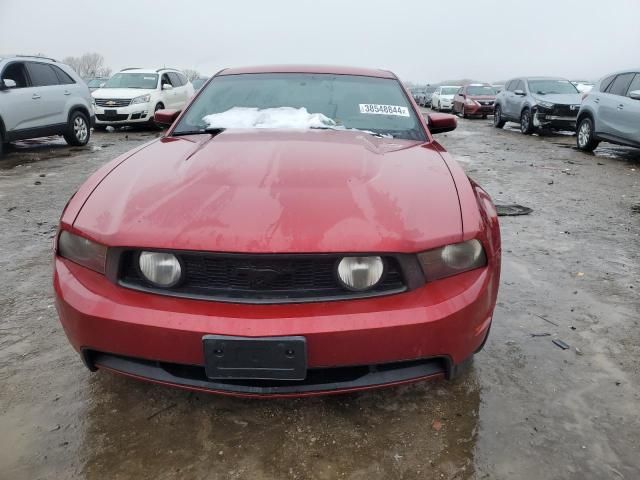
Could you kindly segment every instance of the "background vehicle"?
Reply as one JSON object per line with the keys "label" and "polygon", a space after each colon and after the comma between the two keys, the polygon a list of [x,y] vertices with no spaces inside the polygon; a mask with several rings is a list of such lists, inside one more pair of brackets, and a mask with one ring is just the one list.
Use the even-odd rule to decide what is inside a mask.
{"label": "background vehicle", "polygon": [[427,86],[425,89],[425,95],[424,104],[421,106],[427,107],[431,107],[432,103],[432,96],[435,91],[437,88],[437,86]]}
{"label": "background vehicle", "polygon": [[107,77],[96,77],[94,78],[86,78],[84,79],[91,92],[103,87],[106,82],[107,82],[109,78]]}
{"label": "background vehicle", "polygon": [[162,108],[181,109],[187,102],[194,92],[194,88],[183,73],[178,70],[169,68],[154,69],[127,68],[115,74],[99,89],[92,93],[95,102],[96,122],[96,128],[104,129],[108,126],[119,126],[141,124],[148,124],[155,125],[153,121],[153,113]]}
{"label": "background vehicle", "polygon": [[586,151],[593,151],[602,140],[613,143],[631,146],[640,148],[640,68],[635,70],[619,72],[608,76],[599,81],[589,93],[585,95],[578,115],[577,138],[577,148]]}
{"label": "background vehicle", "polygon": [[594,86],[594,83],[589,81],[583,80],[572,80],[571,82],[576,88],[580,93],[586,93],[590,91]]}
{"label": "background vehicle", "polygon": [[456,94],[460,86],[438,86],[435,90],[431,98],[431,108],[438,111],[445,110],[451,110],[454,95]]}
{"label": "background vehicle", "polygon": [[496,93],[496,95],[502,91],[504,90],[505,85],[501,84],[493,84],[492,86],[494,89]]}
{"label": "background vehicle", "polygon": [[553,77],[530,77],[513,79],[506,83],[505,90],[497,95],[495,103],[494,118],[494,126],[501,129],[507,121],[519,122],[522,134],[531,134],[538,128],[544,128],[574,130],[578,113],[582,99],[580,94],[572,83],[566,79]]}
{"label": "background vehicle", "polygon": [[453,99],[452,113],[459,114],[464,118],[468,116],[481,116],[486,119],[488,115],[493,113],[496,92],[492,86],[488,84],[469,84],[460,88]]}
{"label": "background vehicle", "polygon": [[17,140],[54,135],[62,135],[68,144],[77,146],[86,144],[90,138],[90,128],[94,117],[89,89],[83,80],[69,67],[52,59],[41,57],[16,55],[0,58],[0,155],[4,144]]}
{"label": "background vehicle", "polygon": [[191,83],[194,89],[194,92],[197,92],[206,82],[209,78],[210,77],[205,77],[201,78],[197,78],[192,80]]}

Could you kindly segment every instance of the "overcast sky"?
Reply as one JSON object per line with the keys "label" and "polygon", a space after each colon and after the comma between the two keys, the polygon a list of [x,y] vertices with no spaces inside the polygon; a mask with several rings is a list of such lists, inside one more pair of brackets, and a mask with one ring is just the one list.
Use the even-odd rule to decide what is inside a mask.
{"label": "overcast sky", "polygon": [[42,53],[60,59],[69,55],[78,56],[85,52],[100,52],[114,71],[128,66],[193,68],[210,75],[222,67],[274,63],[316,63],[379,67],[392,70],[404,80],[422,82],[461,78],[495,81],[518,75],[555,75],[581,79],[595,79],[611,71],[640,66],[640,0],[350,0],[233,0],[219,1],[173,0],[110,0],[72,1],[0,0],[0,53]]}

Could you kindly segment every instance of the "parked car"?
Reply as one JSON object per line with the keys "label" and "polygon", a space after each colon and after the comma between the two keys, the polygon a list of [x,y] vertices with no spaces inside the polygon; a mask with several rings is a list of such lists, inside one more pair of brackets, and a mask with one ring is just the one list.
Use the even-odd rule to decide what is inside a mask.
{"label": "parked car", "polygon": [[493,87],[488,84],[469,84],[460,88],[454,97],[452,109],[452,114],[459,114],[464,118],[471,116],[480,116],[486,119],[488,114],[493,114],[496,93]]}
{"label": "parked car", "polygon": [[525,134],[531,134],[538,128],[561,130],[575,130],[577,116],[582,99],[581,95],[570,81],[562,78],[548,77],[526,77],[513,79],[506,83],[505,90],[497,95],[495,103],[494,124],[495,128],[502,128],[507,121],[518,122],[520,126],[521,132]]}
{"label": "parked car", "polygon": [[193,87],[195,92],[199,91],[209,78],[210,77],[205,77],[203,78],[198,78],[191,80],[191,83]]}
{"label": "parked car", "polygon": [[437,111],[448,110],[452,109],[453,102],[453,98],[461,86],[438,86],[435,90],[431,98],[431,108]]}
{"label": "parked car", "polygon": [[89,89],[82,79],[68,66],[49,58],[19,55],[0,57],[0,154],[1,156],[4,144],[18,140],[55,135],[62,135],[68,144],[77,146],[84,145],[89,141],[91,124],[94,120],[94,116]]}
{"label": "parked car", "polygon": [[95,77],[93,78],[88,78],[84,79],[91,92],[103,87],[106,82],[107,82],[109,78],[107,77]]}
{"label": "parked car", "polygon": [[595,83],[584,80],[573,80],[575,81],[571,81],[571,82],[576,88],[580,93],[586,93],[590,91],[593,87]]}
{"label": "parked car", "polygon": [[153,125],[153,115],[155,111],[166,108],[175,109],[181,109],[193,95],[194,89],[183,73],[178,70],[169,68],[153,69],[127,68],[115,74],[99,89],[92,93],[95,102],[96,122],[96,128],[104,129],[108,126],[119,126],[148,124]]}
{"label": "parked car", "polygon": [[640,148],[640,68],[633,70],[628,70],[609,75],[599,81],[589,93],[585,94],[578,115],[577,138],[577,148],[586,151],[593,151],[601,141]]}
{"label": "parked car", "polygon": [[432,103],[432,96],[435,91],[437,88],[437,86],[428,86],[425,88],[425,92],[424,103],[422,106],[427,107],[431,107]]}
{"label": "parked car", "polygon": [[424,118],[396,76],[389,71],[343,67],[281,66],[226,69],[216,75],[181,113],[165,109],[155,113],[157,121],[171,126],[164,136],[119,157],[99,170],[77,191],[63,211],[55,246],[54,283],[57,310],[67,336],[90,370],[103,369],[154,382],[198,390],[246,396],[283,396],[346,392],[459,374],[487,340],[498,290],[501,252],[498,220],[491,199],[434,140],[433,134],[456,128],[456,117],[433,113]]}
{"label": "parked car", "polygon": [[413,87],[415,88],[411,89],[411,93],[414,99],[418,105],[423,106],[424,106],[425,102],[426,94],[426,89],[423,87]]}

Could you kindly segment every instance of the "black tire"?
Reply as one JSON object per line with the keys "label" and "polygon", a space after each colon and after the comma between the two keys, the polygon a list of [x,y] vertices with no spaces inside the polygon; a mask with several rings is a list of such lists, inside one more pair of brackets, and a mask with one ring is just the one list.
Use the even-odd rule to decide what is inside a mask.
{"label": "black tire", "polygon": [[465,119],[468,118],[467,114],[465,112],[465,108],[463,104],[461,112],[461,117]]}
{"label": "black tire", "polygon": [[2,132],[0,129],[0,159],[3,155],[4,147],[4,137]]}
{"label": "black tire", "polygon": [[593,122],[590,117],[584,117],[579,122],[576,131],[576,140],[577,148],[582,151],[591,152],[601,143],[595,138]]}
{"label": "black tire", "polygon": [[89,142],[91,133],[89,121],[87,117],[83,112],[76,110],[70,115],[66,131],[63,135],[64,138],[67,143],[72,146],[84,146]]}
{"label": "black tire", "polygon": [[503,128],[506,122],[503,118],[502,116],[501,107],[500,105],[496,105],[494,111],[494,116],[493,123],[495,128]]}
{"label": "black tire", "polygon": [[106,125],[96,125],[92,128],[94,128],[94,131],[106,131],[107,127]]}
{"label": "black tire", "polygon": [[533,125],[533,119],[529,108],[525,108],[522,112],[520,118],[520,129],[522,134],[528,135],[532,134],[536,128]]}

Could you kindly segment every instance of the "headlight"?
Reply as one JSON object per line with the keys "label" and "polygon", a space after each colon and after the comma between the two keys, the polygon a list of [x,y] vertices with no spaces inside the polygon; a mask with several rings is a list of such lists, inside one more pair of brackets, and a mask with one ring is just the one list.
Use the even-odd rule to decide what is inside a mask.
{"label": "headlight", "polygon": [[544,101],[539,101],[538,100],[537,105],[542,107],[546,109],[553,109],[554,105],[553,103]]}
{"label": "headlight", "polygon": [[361,291],[369,289],[375,286],[381,280],[384,270],[384,264],[380,256],[370,256],[368,257],[344,257],[339,263],[337,269],[337,273],[340,280],[344,286],[351,290],[357,291]]}
{"label": "headlight", "polygon": [[95,271],[104,274],[106,258],[107,248],[83,237],[73,234],[65,230],[60,233],[57,248],[58,255],[78,264]]}
{"label": "headlight", "polygon": [[142,274],[149,282],[155,286],[166,288],[174,286],[180,281],[182,274],[182,269],[179,261],[176,256],[170,253],[142,251],[139,256],[139,267]]}
{"label": "headlight", "polygon": [[480,242],[476,239],[465,242],[448,245],[444,247],[420,253],[418,257],[427,280],[431,281],[451,276],[460,273],[485,266],[487,263],[486,255]]}
{"label": "headlight", "polygon": [[135,104],[139,104],[146,103],[150,102],[150,94],[146,94],[146,95],[139,96],[134,98],[131,102],[131,105]]}
{"label": "headlight", "polygon": [[469,98],[467,98],[465,102],[465,104],[470,105],[475,105],[476,103],[473,99]]}
{"label": "headlight", "polygon": [[94,107],[96,106],[96,102],[95,98],[92,97],[91,99],[91,103]]}

